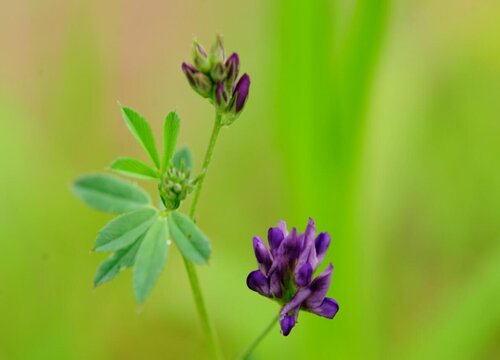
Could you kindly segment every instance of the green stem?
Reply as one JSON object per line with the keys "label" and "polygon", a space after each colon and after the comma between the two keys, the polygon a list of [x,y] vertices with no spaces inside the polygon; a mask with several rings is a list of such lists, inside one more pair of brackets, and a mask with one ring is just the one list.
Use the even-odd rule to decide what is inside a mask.
{"label": "green stem", "polygon": [[274,317],[267,327],[258,335],[242,353],[238,359],[243,360],[244,360],[248,359],[251,354],[260,343],[267,335],[272,329],[278,321],[279,319],[279,313],[278,315]]}
{"label": "green stem", "polygon": [[201,175],[195,190],[194,193],[193,198],[190,209],[189,216],[194,220],[196,208],[198,203],[199,198],[209,165],[211,161],[212,156],[219,133],[222,126],[221,123],[221,115],[217,113],[209,143],[205,156],[201,171]]}
{"label": "green stem", "polygon": [[[189,260],[184,257],[184,262],[192,290],[194,299],[199,317],[201,321],[203,330],[206,336],[210,350],[214,359],[223,359],[222,355],[219,349],[217,338],[212,324],[209,317],[202,293],[197,273],[194,264]],[[196,187],[189,214],[190,218],[194,220],[194,217],[202,186],[215,146],[221,126],[221,118],[218,113],[216,116],[212,133],[206,153],[201,172],[201,176]]]}

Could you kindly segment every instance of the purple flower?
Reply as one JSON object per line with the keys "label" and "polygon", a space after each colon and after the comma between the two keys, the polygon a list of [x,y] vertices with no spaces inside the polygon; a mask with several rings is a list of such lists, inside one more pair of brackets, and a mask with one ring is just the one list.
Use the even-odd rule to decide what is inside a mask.
{"label": "purple flower", "polygon": [[270,228],[268,232],[269,249],[259,237],[255,236],[253,240],[253,246],[259,269],[251,272],[247,278],[247,286],[252,290],[262,295],[275,300],[283,305],[280,312],[280,324],[283,335],[287,336],[295,325],[300,309],[331,319],[338,313],[339,306],[335,300],[326,296],[330,283],[333,267],[330,263],[317,277],[313,278],[314,273],[323,260],[330,243],[330,237],[328,233],[320,233],[317,237],[314,220],[310,218],[304,233],[299,234],[294,227],[289,234],[284,221],[280,222],[278,227]]}

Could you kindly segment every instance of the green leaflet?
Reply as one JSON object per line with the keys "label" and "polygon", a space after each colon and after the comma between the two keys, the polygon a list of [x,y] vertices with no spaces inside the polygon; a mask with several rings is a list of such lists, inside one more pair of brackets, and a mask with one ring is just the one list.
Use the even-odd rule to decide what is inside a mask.
{"label": "green leaflet", "polygon": [[171,236],[183,255],[183,256],[197,264],[207,263],[211,252],[211,247],[208,239],[204,233],[194,224],[190,218],[185,215],[175,211],[171,213],[168,219],[169,228]]}
{"label": "green leaflet", "polygon": [[110,165],[110,169],[116,172],[132,177],[143,179],[158,180],[160,176],[157,170],[152,168],[148,165],[137,159],[132,158],[128,157],[119,157]]}
{"label": "green leaflet", "polygon": [[72,189],[76,196],[85,203],[94,209],[106,212],[122,213],[149,206],[151,202],[149,195],[142,189],[134,184],[106,174],[90,174],[78,178],[74,183]]}
{"label": "green leaflet", "polygon": [[135,264],[133,277],[134,285],[134,290],[136,299],[139,303],[143,303],[151,291],[167,260],[168,254],[168,246],[167,242],[168,232],[166,219],[162,217],[158,217],[145,235],[137,255]]}
{"label": "green leaflet", "polygon": [[167,116],[164,123],[163,140],[163,150],[162,169],[162,173],[165,172],[173,156],[176,144],[180,126],[180,118],[176,112],[170,112]]}
{"label": "green leaflet", "polygon": [[95,251],[115,251],[127,247],[148,230],[155,218],[157,213],[155,209],[149,208],[145,208],[124,214],[110,221],[99,233],[95,242]]}
{"label": "green leaflet", "polygon": [[160,166],[159,156],[156,147],[154,138],[150,127],[147,121],[138,113],[132,109],[126,107],[122,107],[122,112],[123,118],[129,130],[144,148],[155,165],[159,170]]}
{"label": "green leaflet", "polygon": [[182,162],[184,162],[184,169],[187,170],[192,170],[193,162],[193,157],[191,152],[189,148],[188,147],[184,147],[182,148],[176,152],[172,160],[173,164],[176,168],[180,169]]}
{"label": "green leaflet", "polygon": [[96,287],[106,282],[111,280],[123,269],[133,266],[137,252],[139,248],[142,241],[142,237],[136,241],[132,244],[125,248],[114,253],[99,266],[96,273],[94,280],[94,286]]}

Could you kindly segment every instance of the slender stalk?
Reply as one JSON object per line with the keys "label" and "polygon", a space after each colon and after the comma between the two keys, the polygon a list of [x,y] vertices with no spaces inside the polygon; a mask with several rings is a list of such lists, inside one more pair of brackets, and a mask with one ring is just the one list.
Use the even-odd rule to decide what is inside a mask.
{"label": "slender stalk", "polygon": [[[210,350],[214,359],[221,359],[223,358],[219,347],[215,331],[209,317],[202,293],[197,273],[194,264],[189,260],[184,257],[184,262],[192,290],[194,299],[203,330],[206,336]],[[191,205],[189,214],[190,218],[194,220],[195,213],[201,190],[208,167],[210,163],[217,139],[221,126],[221,118],[219,114],[217,114],[215,120],[214,125],[202,167],[201,176],[196,187]]]}
{"label": "slender stalk", "polygon": [[204,181],[212,156],[215,146],[221,127],[221,115],[216,112],[216,116],[211,136],[205,156],[201,172],[201,176],[194,192],[193,198],[190,209],[189,216],[194,220],[197,205]]}
{"label": "slender stalk", "polygon": [[251,354],[260,343],[267,335],[272,329],[278,321],[279,319],[279,315],[275,316],[265,329],[258,335],[242,353],[238,359],[240,360],[244,360],[248,359]]}
{"label": "slender stalk", "polygon": [[193,296],[196,306],[199,317],[202,324],[203,332],[205,333],[210,350],[213,358],[218,360],[223,359],[221,352],[219,348],[217,338],[212,323],[211,323],[203,297],[197,273],[194,264],[189,260],[184,257],[184,263],[188,276],[192,290]]}

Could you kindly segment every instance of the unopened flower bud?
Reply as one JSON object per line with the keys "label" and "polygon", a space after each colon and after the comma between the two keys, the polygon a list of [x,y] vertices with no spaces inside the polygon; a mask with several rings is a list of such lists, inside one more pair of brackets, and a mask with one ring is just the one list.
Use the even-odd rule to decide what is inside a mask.
{"label": "unopened flower bud", "polygon": [[228,97],[225,87],[223,83],[219,81],[216,88],[215,93],[215,103],[217,107],[220,111],[224,111],[227,105]]}
{"label": "unopened flower bud", "polygon": [[223,37],[220,33],[217,37],[215,44],[212,46],[210,56],[211,63],[214,64],[219,63],[223,64],[225,59],[225,52],[223,44]]}
{"label": "unopened flower bud", "polygon": [[230,125],[240,114],[248,98],[249,92],[250,83],[250,79],[248,75],[244,74],[240,79],[236,85],[232,94],[231,99],[227,108],[227,113],[224,121],[224,125]]}
{"label": "unopened flower bud", "polygon": [[217,62],[212,65],[211,73],[210,71],[211,78],[215,81],[219,81],[224,79],[225,73],[224,65],[220,62]]}
{"label": "unopened flower bud", "polygon": [[189,84],[193,87],[195,86],[194,75],[199,72],[198,71],[197,69],[190,65],[185,62],[183,62],[181,66],[183,71],[185,74],[188,80]]}
{"label": "unopened flower bud", "polygon": [[194,75],[194,81],[195,85],[194,89],[202,96],[205,97],[209,97],[212,93],[212,82],[208,76],[200,72],[199,72]]}
{"label": "unopened flower bud", "polygon": [[193,89],[203,97],[210,97],[212,90],[212,82],[209,77],[196,69],[192,66],[184,62],[182,65],[182,69],[185,74],[187,78],[189,83]]}
{"label": "unopened flower bud", "polygon": [[228,58],[225,63],[226,75],[225,74],[226,81],[225,79],[227,89],[229,89],[232,91],[234,85],[238,76],[239,70],[239,57],[237,53],[232,53]]}
{"label": "unopened flower bud", "polygon": [[200,71],[206,73],[209,71],[211,66],[209,58],[207,53],[201,44],[200,44],[195,40],[193,43],[193,62],[195,67]]}

